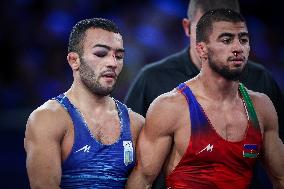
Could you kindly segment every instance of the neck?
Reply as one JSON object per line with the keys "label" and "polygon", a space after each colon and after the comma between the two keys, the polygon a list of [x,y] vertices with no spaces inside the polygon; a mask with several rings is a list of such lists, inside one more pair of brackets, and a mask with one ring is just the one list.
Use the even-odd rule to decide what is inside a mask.
{"label": "neck", "polygon": [[236,98],[238,98],[238,87],[239,83],[238,81],[234,81],[228,80],[224,78],[217,73],[213,71],[209,68],[205,66],[203,66],[200,72],[200,74],[198,74],[197,79],[198,77],[200,82],[201,91],[204,91],[204,94],[208,97],[212,99],[221,101],[232,100]]}
{"label": "neck", "polygon": [[85,86],[82,82],[74,80],[74,81],[71,87],[66,93],[66,94],[70,99],[75,106],[84,111],[91,112],[101,110],[105,111],[103,110],[110,108],[110,106],[109,106],[112,100],[109,96],[103,96],[97,95],[95,94],[85,87]]}

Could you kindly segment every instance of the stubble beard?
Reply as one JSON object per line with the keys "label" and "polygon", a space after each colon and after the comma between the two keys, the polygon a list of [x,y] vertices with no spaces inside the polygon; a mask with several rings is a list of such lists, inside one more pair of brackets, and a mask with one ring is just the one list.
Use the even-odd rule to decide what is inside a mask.
{"label": "stubble beard", "polygon": [[114,84],[110,87],[106,87],[102,86],[99,82],[100,76],[97,76],[91,68],[87,64],[84,60],[84,59],[80,57],[81,64],[79,68],[79,73],[82,83],[94,94],[100,96],[107,96],[112,92],[115,87],[116,82],[115,84]]}
{"label": "stubble beard", "polygon": [[229,67],[225,65],[223,66],[219,66],[215,63],[214,62],[212,58],[212,52],[211,54],[209,50],[208,57],[208,63],[211,69],[220,75],[227,80],[233,81],[237,81],[241,78],[243,71],[243,67],[236,68],[235,70],[230,70],[230,68]]}

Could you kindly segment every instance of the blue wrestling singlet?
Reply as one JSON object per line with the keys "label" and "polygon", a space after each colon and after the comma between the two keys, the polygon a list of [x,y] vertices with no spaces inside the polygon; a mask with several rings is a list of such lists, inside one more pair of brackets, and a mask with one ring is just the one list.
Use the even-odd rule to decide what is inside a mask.
{"label": "blue wrestling singlet", "polygon": [[114,144],[106,145],[96,140],[94,136],[91,133],[86,122],[79,111],[69,100],[65,95],[62,94],[55,98],[68,112],[73,122],[74,130],[74,143],[71,151],[69,155],[62,165],[62,169],[61,188],[68,188],[73,189],[80,188],[94,188],[98,189],[115,188],[117,189],[126,187],[125,186],[127,178],[134,166],[135,160],[131,133],[129,116],[127,107],[116,99],[115,102],[117,108],[120,121],[120,137]]}

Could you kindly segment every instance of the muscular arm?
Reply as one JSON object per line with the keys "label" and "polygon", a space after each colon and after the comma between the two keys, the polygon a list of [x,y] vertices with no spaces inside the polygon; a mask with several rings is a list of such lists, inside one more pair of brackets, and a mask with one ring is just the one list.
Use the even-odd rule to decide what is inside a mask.
{"label": "muscular arm", "polygon": [[130,176],[127,183],[127,188],[131,189],[132,188],[151,188],[152,183],[158,174],[163,165],[166,158],[170,151],[172,143],[172,138],[174,130],[174,120],[172,114],[172,110],[166,98],[160,97],[151,104],[151,105],[147,113],[146,121],[145,125],[142,129],[138,139],[137,150],[137,162],[136,166]]}
{"label": "muscular arm", "polygon": [[257,111],[260,117],[263,122],[264,129],[263,136],[264,141],[263,142],[263,156],[262,160],[270,175],[275,188],[280,189],[284,189],[284,145],[279,137],[278,130],[278,120],[276,111],[272,103],[269,98],[265,95],[261,95],[255,103],[257,106]]}
{"label": "muscular arm", "polygon": [[51,110],[45,107],[40,107],[31,114],[28,120],[26,129],[24,145],[27,154],[26,163],[31,189],[42,189],[46,188],[53,189],[59,188],[60,183],[61,179],[61,154],[60,143],[63,136],[64,132],[58,113]]}

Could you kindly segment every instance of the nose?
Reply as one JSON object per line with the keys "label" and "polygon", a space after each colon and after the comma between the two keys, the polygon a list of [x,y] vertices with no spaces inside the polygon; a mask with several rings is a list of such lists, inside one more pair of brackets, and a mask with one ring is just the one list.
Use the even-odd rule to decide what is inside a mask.
{"label": "nose", "polygon": [[118,61],[116,56],[115,53],[110,53],[109,60],[108,58],[107,65],[108,67],[112,67],[116,68],[118,65]]}
{"label": "nose", "polygon": [[244,48],[242,44],[241,44],[239,40],[235,40],[234,45],[233,43],[232,51],[233,55],[237,57],[239,54],[243,53],[244,49],[242,48]]}

